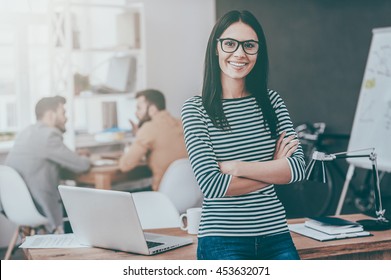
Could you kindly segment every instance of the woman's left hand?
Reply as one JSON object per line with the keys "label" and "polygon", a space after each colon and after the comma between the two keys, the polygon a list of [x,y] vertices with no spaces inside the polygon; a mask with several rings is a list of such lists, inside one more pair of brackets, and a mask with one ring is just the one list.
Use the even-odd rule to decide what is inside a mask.
{"label": "woman's left hand", "polygon": [[[296,150],[298,146],[299,141],[295,139],[295,134],[285,138],[287,132],[283,132],[280,136],[276,143],[276,146],[273,158],[275,160],[288,157],[292,155]],[[229,161],[219,162],[218,164],[222,173],[232,175],[238,177],[245,176],[246,178],[245,172],[250,166],[254,167],[254,163],[239,161],[235,161]]]}
{"label": "woman's left hand", "polygon": [[299,142],[296,138],[295,140],[295,135],[291,135],[285,138],[286,132],[284,131],[280,136],[276,143],[276,146],[273,159],[278,159],[291,156],[296,150],[298,146]]}
{"label": "woman's left hand", "polygon": [[220,162],[218,163],[221,171],[222,173],[236,176],[238,166],[239,162],[240,161],[223,161],[225,162]]}

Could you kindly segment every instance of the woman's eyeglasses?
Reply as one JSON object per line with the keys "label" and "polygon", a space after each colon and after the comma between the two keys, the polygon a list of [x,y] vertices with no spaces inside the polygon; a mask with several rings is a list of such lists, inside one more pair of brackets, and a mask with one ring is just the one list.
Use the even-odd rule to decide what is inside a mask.
{"label": "woman's eyeglasses", "polygon": [[217,41],[219,41],[221,45],[221,49],[225,52],[228,53],[232,53],[236,51],[239,47],[241,45],[245,53],[250,55],[254,55],[258,53],[259,49],[259,44],[257,41],[253,40],[240,41],[230,38],[218,38]]}

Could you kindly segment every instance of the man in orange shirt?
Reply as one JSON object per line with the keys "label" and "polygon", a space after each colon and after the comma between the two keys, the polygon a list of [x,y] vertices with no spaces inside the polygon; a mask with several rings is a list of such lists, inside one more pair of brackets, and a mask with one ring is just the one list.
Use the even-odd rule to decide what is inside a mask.
{"label": "man in orange shirt", "polygon": [[126,152],[120,159],[119,164],[121,171],[126,172],[136,167],[145,158],[153,174],[152,190],[157,191],[162,177],[170,164],[177,159],[188,157],[184,141],[182,124],[180,120],[174,117],[166,110],[165,99],[164,95],[159,90],[148,89],[137,93],[137,106],[136,117],[140,120],[138,125],[132,123],[133,129],[136,136],[135,140],[131,145]]}

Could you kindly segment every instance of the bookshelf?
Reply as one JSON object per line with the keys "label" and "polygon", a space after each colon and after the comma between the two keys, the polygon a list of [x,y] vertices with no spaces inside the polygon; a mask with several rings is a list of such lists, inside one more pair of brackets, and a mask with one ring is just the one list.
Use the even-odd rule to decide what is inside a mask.
{"label": "bookshelf", "polygon": [[[71,148],[79,148],[77,143],[86,142],[76,138],[91,139],[91,146],[95,146],[93,134],[115,127],[121,130],[130,128],[128,121],[134,111],[135,105],[135,92],[146,87],[146,69],[144,9],[144,4],[140,2],[113,0],[89,1],[85,0],[62,1],[56,0],[51,2],[49,10],[51,25],[51,83],[52,93],[65,96],[67,100],[67,132],[64,136],[65,141]],[[111,144],[109,140],[106,144]]]}

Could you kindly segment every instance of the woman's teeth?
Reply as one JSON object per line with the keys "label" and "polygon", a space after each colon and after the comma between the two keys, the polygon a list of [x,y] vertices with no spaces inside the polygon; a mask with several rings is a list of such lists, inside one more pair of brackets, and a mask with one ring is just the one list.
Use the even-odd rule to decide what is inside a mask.
{"label": "woman's teeth", "polygon": [[231,62],[229,62],[229,64],[234,66],[241,67],[245,66],[247,64],[243,63]]}

